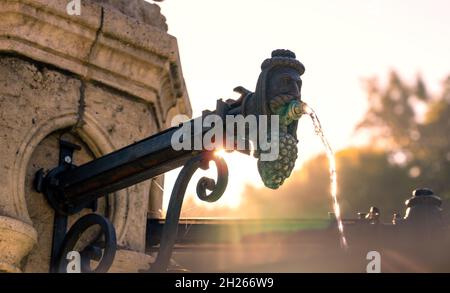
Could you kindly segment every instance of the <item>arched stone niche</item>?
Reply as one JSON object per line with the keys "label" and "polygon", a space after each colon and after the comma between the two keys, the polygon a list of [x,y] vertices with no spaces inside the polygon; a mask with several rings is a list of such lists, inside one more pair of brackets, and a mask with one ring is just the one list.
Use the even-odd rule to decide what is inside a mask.
{"label": "arched stone niche", "polygon": [[[0,198],[2,209],[3,223],[0,219],[0,248],[4,247],[10,256],[0,255],[0,259],[5,259],[4,265],[0,261],[0,270],[10,271],[43,272],[48,271],[53,225],[53,212],[43,196],[34,191],[32,181],[37,170],[41,168],[48,170],[57,166],[59,153],[59,138],[66,139],[82,146],[82,151],[74,153],[74,164],[79,165],[141,139],[157,131],[157,124],[153,116],[149,105],[120,92],[100,85],[81,81],[75,76],[68,76],[63,72],[45,67],[40,68],[30,61],[15,57],[0,58],[0,62],[8,69],[8,73],[2,76],[7,86],[0,88],[0,104],[5,111],[1,111],[0,120],[9,125],[9,132],[5,126],[1,128],[3,148],[2,158],[3,168],[8,169],[9,180],[5,180]],[[99,213],[106,213],[116,228],[118,244],[121,249],[118,254],[118,261],[111,270],[123,271],[143,269],[150,263],[150,256],[144,255],[147,212],[151,181],[146,181],[108,196],[108,201],[101,200]],[[70,218],[69,225],[80,216],[83,212]],[[29,251],[31,255],[23,259]],[[23,245],[16,244],[23,241]],[[132,265],[126,261],[133,261]]]}
{"label": "arched stone niche", "polygon": [[[94,159],[95,156],[83,141],[79,137],[76,133],[70,132],[70,129],[56,131],[51,133],[36,145],[31,156],[27,167],[25,179],[24,191],[28,214],[34,227],[39,235],[37,245],[28,256],[24,270],[26,272],[47,272],[49,267],[51,248],[48,244],[52,242],[53,223],[54,211],[48,204],[45,198],[42,194],[35,192],[33,185],[34,175],[38,169],[42,168],[49,170],[58,164],[58,156],[59,140],[63,139],[82,146],[81,151],[76,152],[73,163],[79,165]],[[114,204],[109,203],[115,196],[109,196],[99,200],[97,212],[109,218],[114,214],[113,210]],[[73,224],[79,217],[89,212],[84,210],[79,213],[69,217],[69,226]]]}
{"label": "arched stone niche", "polygon": [[[56,136],[69,129],[73,139],[83,145],[83,152],[74,155],[76,163],[111,152],[164,129],[171,116],[179,113],[191,116],[191,109],[183,78],[176,39],[167,33],[164,17],[160,13],[158,6],[146,3],[142,0],[124,1],[82,1],[82,15],[74,17],[66,13],[67,0],[10,0],[0,4],[0,271],[47,271],[47,250],[51,245],[47,236],[49,222],[54,222],[42,196],[34,193],[30,186],[35,170],[43,167],[50,168],[57,163]],[[162,200],[162,177],[158,177],[156,185],[147,181],[119,192],[109,197],[110,217],[116,228],[120,248],[111,271],[136,271],[147,266],[151,257],[144,254],[146,217],[159,217]],[[53,150],[46,159],[48,149]]]}

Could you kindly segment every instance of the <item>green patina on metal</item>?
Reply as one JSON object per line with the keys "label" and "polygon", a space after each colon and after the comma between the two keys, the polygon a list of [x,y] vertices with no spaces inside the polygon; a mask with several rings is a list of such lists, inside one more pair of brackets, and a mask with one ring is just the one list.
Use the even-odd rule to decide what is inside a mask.
{"label": "green patina on metal", "polygon": [[[259,76],[255,92],[248,95],[243,103],[253,104],[259,115],[268,115],[270,118],[277,114],[279,119],[278,145],[279,149],[278,156],[274,161],[265,161],[261,159],[261,153],[270,153],[272,150],[261,150],[259,147],[255,152],[255,157],[258,158],[258,170],[265,186],[275,190],[284,183],[285,179],[289,177],[294,167],[298,152],[297,145],[297,130],[298,120],[303,113],[302,110],[301,91],[302,83],[301,76],[305,70],[303,64],[297,60],[295,54],[288,50],[276,50],[272,52],[272,56],[264,61],[261,66],[262,71]],[[277,140],[269,137],[272,147]]]}

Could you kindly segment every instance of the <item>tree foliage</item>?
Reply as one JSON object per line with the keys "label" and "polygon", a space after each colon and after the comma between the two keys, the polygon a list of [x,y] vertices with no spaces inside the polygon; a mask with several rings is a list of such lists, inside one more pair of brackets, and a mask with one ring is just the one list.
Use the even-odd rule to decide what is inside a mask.
{"label": "tree foliage", "polygon": [[370,132],[373,145],[379,146],[392,157],[392,163],[396,163],[408,170],[409,174],[414,180],[416,186],[427,186],[443,196],[450,196],[450,76],[444,81],[441,95],[437,97],[430,96],[422,79],[419,77],[413,86],[406,85],[396,73],[392,72],[389,79],[388,85],[383,89],[375,79],[371,79],[367,83],[369,106],[365,119],[358,125],[358,130],[365,130]]}

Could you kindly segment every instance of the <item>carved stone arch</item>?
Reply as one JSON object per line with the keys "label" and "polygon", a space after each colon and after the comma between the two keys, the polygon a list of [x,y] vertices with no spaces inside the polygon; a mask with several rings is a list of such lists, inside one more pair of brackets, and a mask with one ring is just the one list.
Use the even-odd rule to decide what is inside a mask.
{"label": "carved stone arch", "polygon": [[[58,163],[58,138],[65,130],[71,130],[67,137],[83,145],[83,150],[74,155],[76,165],[149,136],[163,128],[163,118],[169,107],[176,107],[182,113],[190,113],[189,98],[184,84],[176,38],[168,34],[165,20],[157,6],[140,0],[126,1],[82,1],[82,14],[75,18],[66,14],[66,1],[16,0],[0,4],[0,57],[2,81],[0,88],[0,148],[0,270],[38,272],[44,271],[49,262],[47,250],[51,245],[53,214],[44,197],[33,190],[32,181],[35,172],[40,168],[51,169]],[[159,206],[160,194],[159,186],[146,181],[110,196],[114,211],[110,217],[117,229],[119,246],[112,271],[131,272],[148,266],[149,256],[145,254],[146,219],[149,193],[150,188],[155,189],[151,194],[158,194],[150,205],[155,208]],[[164,95],[158,95],[163,86],[161,78],[169,79],[164,87]],[[40,248],[29,253],[37,242]],[[78,216],[69,217],[69,222]]]}
{"label": "carved stone arch", "polygon": [[[116,149],[107,132],[90,113],[86,112],[84,115],[84,122],[82,127],[76,129],[77,133],[97,158],[113,151]],[[111,211],[110,218],[115,227],[117,235],[117,240],[119,245],[122,245],[125,237],[125,228],[129,225],[128,220],[129,194],[128,189],[126,189],[115,192],[113,196],[109,196],[110,201],[109,203]]]}
{"label": "carved stone arch", "polygon": [[[12,189],[10,200],[14,209],[14,214],[8,216],[19,220],[15,225],[17,231],[19,223],[28,236],[25,252],[16,253],[23,254],[20,258],[27,254],[28,252],[37,242],[39,235],[30,215],[26,195],[26,179],[28,170],[32,156],[37,147],[50,135],[60,130],[73,128],[77,123],[79,116],[77,112],[67,112],[48,119],[37,124],[27,132],[23,139],[17,152],[11,174]],[[82,127],[74,128],[73,131],[86,146],[95,157],[101,156],[115,150],[116,149],[107,132],[100,125],[88,112],[84,114]],[[116,192],[113,196],[109,196],[108,202],[110,213],[109,217],[116,229],[118,245],[124,245],[126,228],[133,223],[128,223],[129,191],[126,189]],[[42,260],[48,252],[49,247],[45,247],[45,252],[32,251],[29,258],[25,271],[46,271],[46,268],[42,267]],[[17,271],[16,268],[9,266],[2,266],[9,271]],[[38,246],[38,251],[43,248]]]}
{"label": "carved stone arch", "polygon": [[46,120],[42,120],[28,130],[22,138],[16,151],[11,168],[11,172],[9,172],[10,192],[2,195],[9,198],[3,199],[10,207],[10,213],[0,217],[0,271],[15,272],[20,272],[22,259],[28,255],[37,244],[39,235],[37,230],[34,226],[29,213],[26,197],[26,180],[29,163],[36,148],[48,135],[57,130],[69,127],[75,124],[78,118],[77,112],[72,111],[68,111]]}
{"label": "carved stone arch", "polygon": [[16,154],[10,180],[11,180],[13,189],[12,192],[12,201],[17,218],[28,224],[32,224],[32,222],[28,211],[25,194],[25,180],[30,159],[35,149],[44,138],[55,131],[73,126],[77,121],[79,115],[75,112],[67,112],[38,123],[35,127],[31,128],[25,136]]}

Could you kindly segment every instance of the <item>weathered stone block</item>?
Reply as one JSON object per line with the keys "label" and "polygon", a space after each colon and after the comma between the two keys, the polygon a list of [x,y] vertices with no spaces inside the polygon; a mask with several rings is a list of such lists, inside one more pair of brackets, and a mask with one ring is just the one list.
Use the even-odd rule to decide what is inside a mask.
{"label": "weathered stone block", "polygon": [[[182,74],[176,39],[166,33],[167,27],[158,6],[140,0],[126,1],[82,1],[82,15],[72,17],[66,13],[67,0],[2,0],[0,4],[0,270],[13,271],[48,272],[54,213],[42,195],[33,190],[34,173],[41,168],[52,169],[57,165],[59,151],[58,142],[60,137],[81,145],[83,150],[74,154],[74,163],[78,165],[118,149],[164,129],[172,116],[180,113],[191,116],[191,109]],[[149,180],[110,195],[99,201],[99,212],[109,218],[115,226],[120,250],[112,271],[134,271],[145,268],[150,258],[144,254],[147,215],[159,217],[162,203],[162,190]],[[89,211],[85,210],[69,218],[69,227],[77,218]]]}

